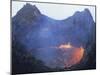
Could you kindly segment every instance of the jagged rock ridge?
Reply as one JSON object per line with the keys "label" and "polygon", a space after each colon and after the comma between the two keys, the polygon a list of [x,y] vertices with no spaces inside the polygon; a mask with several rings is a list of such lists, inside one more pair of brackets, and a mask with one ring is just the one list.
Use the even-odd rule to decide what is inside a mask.
{"label": "jagged rock ridge", "polygon": [[[77,47],[83,46],[85,49],[85,54],[84,59],[87,58],[88,58],[88,54],[92,51],[92,46],[95,45],[95,22],[94,22],[90,12],[88,9],[85,9],[85,10],[81,12],[77,12],[77,10],[74,15],[69,17],[64,20],[55,20],[41,13],[38,8],[34,5],[27,4],[22,7],[12,19],[12,36],[13,42],[16,41],[23,45],[25,47],[25,51],[30,53],[31,52],[34,57],[43,61],[45,63],[50,65],[47,66],[51,66],[49,62],[55,59],[55,54],[57,53],[55,49],[50,49],[47,47],[58,46],[62,44],[65,44],[69,42],[73,45]],[[42,50],[43,51],[38,50],[38,48],[46,48]],[[93,50],[94,52],[95,47]],[[86,60],[83,61],[86,62]],[[55,65],[58,66],[60,65]],[[57,56],[59,56],[58,54]]]}

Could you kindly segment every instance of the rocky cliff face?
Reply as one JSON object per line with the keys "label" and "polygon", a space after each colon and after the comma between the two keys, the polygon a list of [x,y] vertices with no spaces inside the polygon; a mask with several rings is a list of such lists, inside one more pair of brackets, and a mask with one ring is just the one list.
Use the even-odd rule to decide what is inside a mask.
{"label": "rocky cliff face", "polygon": [[[92,46],[95,45],[95,22],[94,22],[90,12],[88,9],[83,10],[85,11],[80,12],[78,11],[72,16],[69,17],[64,20],[55,20],[41,13],[38,8],[34,5],[33,5],[28,4],[24,5],[22,9],[20,9],[17,13],[12,19],[12,38],[13,42],[16,41],[17,41],[24,46],[26,52],[32,53],[32,56],[36,57],[36,58],[41,60],[45,63],[50,65],[47,66],[50,66],[51,61],[55,60],[55,56],[60,56],[55,54],[57,54],[57,50],[56,49],[52,49],[49,47],[53,47],[58,46],[62,44],[67,44],[69,41],[73,46],[78,47],[82,46],[83,47],[85,51],[84,62],[86,61],[85,59],[89,60],[88,56],[89,52],[91,55],[91,51],[94,51],[95,53],[95,49],[96,48],[92,49]],[[92,56],[96,55],[92,53]],[[56,65],[56,67],[58,66],[60,65]]]}

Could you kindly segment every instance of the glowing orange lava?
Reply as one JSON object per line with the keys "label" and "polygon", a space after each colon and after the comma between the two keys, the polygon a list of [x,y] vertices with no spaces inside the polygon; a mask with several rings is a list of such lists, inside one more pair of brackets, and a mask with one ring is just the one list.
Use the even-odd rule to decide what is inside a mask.
{"label": "glowing orange lava", "polygon": [[[74,53],[73,56],[73,62],[75,63],[80,62],[81,58],[82,59],[84,52],[84,48],[82,47],[78,48],[76,48]],[[76,60],[78,61],[75,61]]]}
{"label": "glowing orange lava", "polygon": [[[58,46],[60,47],[57,47],[61,49],[62,52],[62,50],[65,51],[64,53],[67,55],[70,55],[68,56],[69,57],[63,56],[67,58],[66,59],[64,58],[63,60],[63,58],[59,61],[63,61],[61,62],[63,63],[65,68],[71,67],[71,66],[76,64],[80,62],[83,57],[84,53],[84,48],[82,47],[77,47],[73,46],[69,43],[67,44]],[[63,50],[63,49],[64,49],[65,50]]]}
{"label": "glowing orange lava", "polygon": [[[67,69],[72,66],[77,64],[80,63],[81,59],[82,60],[84,53],[84,49],[81,45],[81,47],[77,47],[70,44],[70,42],[67,44],[62,44],[59,46],[55,46],[47,47],[46,49],[50,48],[53,49],[57,50],[56,54],[57,52],[59,56],[56,57],[54,61],[55,64],[54,65],[58,64],[62,64],[63,67],[64,65],[65,70],[67,67]],[[39,50],[42,50],[46,48],[44,48],[39,48]]]}
{"label": "glowing orange lava", "polygon": [[82,47],[78,48],[75,48],[75,49],[72,53],[69,61],[66,61],[65,66],[65,67],[69,68],[67,67],[71,67],[71,66],[76,64],[80,62],[84,54],[84,48]]}

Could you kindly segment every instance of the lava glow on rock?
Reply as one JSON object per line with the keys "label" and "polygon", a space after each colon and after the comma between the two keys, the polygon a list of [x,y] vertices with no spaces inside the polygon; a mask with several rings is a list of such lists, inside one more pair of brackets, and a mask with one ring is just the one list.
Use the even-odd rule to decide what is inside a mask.
{"label": "lava glow on rock", "polygon": [[63,63],[64,68],[68,68],[74,65],[79,63],[83,57],[84,53],[84,48],[82,46],[78,48],[73,46],[69,43],[68,44],[64,44],[63,46],[63,44],[58,47],[60,50],[60,51],[64,51],[60,53],[62,53],[62,54],[59,60],[56,61],[62,63]]}
{"label": "lava glow on rock", "polygon": [[[84,55],[84,48],[81,46],[81,47],[76,47],[70,44],[70,42],[68,44],[61,44],[61,45],[57,46],[54,47],[52,46],[52,47],[47,47],[47,48],[39,48],[38,50],[43,51],[41,53],[43,52],[44,53],[44,52],[47,52],[46,54],[42,54],[43,58],[45,57],[45,59],[44,60],[46,60],[47,66],[51,67],[51,68],[60,67],[60,68],[68,68],[74,65],[80,63],[81,59],[83,58],[83,55]],[[49,57],[52,57],[52,60],[49,61],[49,60],[47,61],[46,58],[48,58],[48,57],[45,57],[45,55],[48,55],[53,52],[49,52],[49,54],[47,54],[48,53],[48,51],[53,51],[57,53],[54,55],[54,57],[52,57],[53,55]],[[49,63],[50,65],[48,65]],[[51,65],[51,64],[53,64]],[[39,55],[40,55],[40,54]]]}
{"label": "lava glow on rock", "polygon": [[[45,62],[48,64],[53,64],[51,65],[47,65],[47,66],[55,68],[55,65],[57,67],[64,68],[68,68],[76,64],[80,63],[81,59],[83,58],[84,52],[84,48],[82,47],[76,47],[70,44],[70,42],[67,44],[62,44],[58,46],[52,47],[43,48],[39,48],[40,51],[41,49],[43,53],[46,52],[47,52],[48,49],[51,49],[48,51],[55,51],[56,53],[54,56],[57,58],[53,58],[52,56],[54,55],[51,56],[52,58],[52,60],[49,60]],[[44,55],[46,54],[42,54],[43,57]],[[49,57],[44,57],[46,58],[44,60],[47,58]],[[48,62],[49,61],[51,62]]]}
{"label": "lava glow on rock", "polygon": [[63,49],[72,48],[72,45],[71,47],[70,43],[67,44],[58,46],[60,47],[59,48]]}

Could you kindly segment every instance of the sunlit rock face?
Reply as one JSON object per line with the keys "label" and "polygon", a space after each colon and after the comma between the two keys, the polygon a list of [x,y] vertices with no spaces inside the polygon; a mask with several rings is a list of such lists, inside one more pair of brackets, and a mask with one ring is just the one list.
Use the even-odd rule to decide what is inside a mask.
{"label": "sunlit rock face", "polygon": [[72,16],[64,20],[55,20],[46,16],[40,12],[36,6],[33,6],[29,4],[26,4],[23,8],[19,10],[17,14],[12,18],[12,37],[13,41],[17,41],[24,46],[26,52],[31,53],[33,57],[42,61],[47,66],[51,68],[68,68],[76,64],[80,63],[80,62],[83,57],[86,51],[88,53],[90,49],[86,49],[89,45],[89,48],[91,44],[95,42],[95,24],[91,15],[88,9],[85,9],[85,10],[81,12],[77,12]]}

